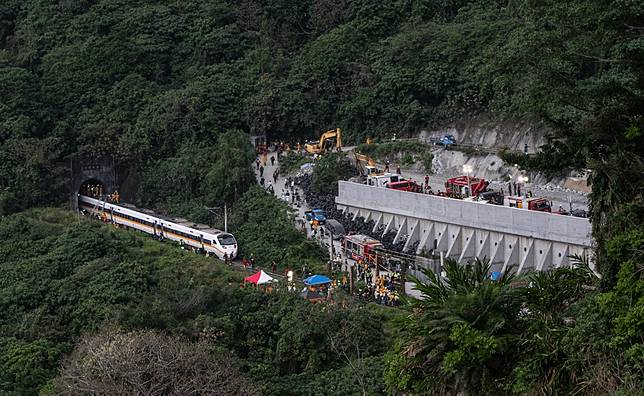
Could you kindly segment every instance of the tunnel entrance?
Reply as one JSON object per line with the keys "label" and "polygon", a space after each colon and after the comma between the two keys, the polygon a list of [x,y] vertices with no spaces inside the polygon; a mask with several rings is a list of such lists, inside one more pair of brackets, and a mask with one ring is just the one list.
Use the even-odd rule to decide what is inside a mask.
{"label": "tunnel entrance", "polygon": [[82,183],[78,191],[79,194],[95,198],[100,198],[107,194],[112,193],[107,191],[106,191],[104,183],[99,180],[93,178],[87,180]]}
{"label": "tunnel entrance", "polygon": [[70,207],[75,211],[78,207],[78,195],[80,194],[98,198],[100,197],[105,198],[109,195],[115,193],[118,189],[118,182],[115,164],[113,157],[107,156],[97,158],[82,158],[74,157],[69,159],[68,166],[71,172]]}

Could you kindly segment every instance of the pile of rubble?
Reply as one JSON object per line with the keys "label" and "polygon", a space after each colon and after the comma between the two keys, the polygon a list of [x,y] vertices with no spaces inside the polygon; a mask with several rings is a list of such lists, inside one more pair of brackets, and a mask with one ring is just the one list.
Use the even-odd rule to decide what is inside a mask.
{"label": "pile of rubble", "polygon": [[[400,239],[397,243],[393,243],[397,231],[390,231],[383,235],[385,226],[381,225],[374,231],[375,222],[372,220],[365,221],[364,217],[359,216],[354,219],[352,214],[344,213],[336,208],[335,199],[335,195],[328,193],[319,193],[312,190],[312,174],[301,174],[296,177],[296,182],[303,190],[305,199],[309,206],[313,208],[320,208],[326,212],[327,218],[336,220],[342,224],[347,233],[353,233],[367,235],[380,241],[386,249],[398,252],[403,252],[403,248],[406,242],[406,237]],[[419,243],[417,242],[408,248],[408,252],[414,253]]]}

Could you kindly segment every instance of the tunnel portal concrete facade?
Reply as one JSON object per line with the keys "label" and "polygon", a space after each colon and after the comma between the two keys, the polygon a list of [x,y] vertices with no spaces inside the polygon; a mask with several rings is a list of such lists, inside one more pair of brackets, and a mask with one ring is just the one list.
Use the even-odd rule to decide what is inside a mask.
{"label": "tunnel portal concrete facade", "polygon": [[91,159],[76,158],[69,160],[68,166],[71,171],[71,180],[70,203],[72,209],[76,210],[78,206],[78,194],[82,186],[90,180],[94,180],[102,184],[103,189],[102,194],[110,194],[118,189],[117,179],[114,158],[107,156],[104,157]]}

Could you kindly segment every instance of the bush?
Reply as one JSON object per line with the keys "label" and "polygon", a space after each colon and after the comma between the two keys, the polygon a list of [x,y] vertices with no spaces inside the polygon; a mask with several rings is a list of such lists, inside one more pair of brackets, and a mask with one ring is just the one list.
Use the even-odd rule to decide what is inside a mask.
{"label": "bush", "polygon": [[257,263],[263,266],[269,266],[274,259],[277,263],[280,270],[287,268],[301,268],[305,263],[310,268],[315,263],[319,263],[323,255],[321,248],[316,242],[306,240],[306,235],[295,228],[295,212],[288,204],[258,187],[253,187],[243,195],[241,199],[235,204],[232,220],[232,229],[239,243],[241,257],[249,257],[252,253]]}
{"label": "bush", "polygon": [[433,165],[432,167],[433,161],[433,154],[429,151],[428,151],[421,155],[421,159],[423,164],[424,170],[425,168],[426,173],[431,174],[433,173]]}
{"label": "bush", "polygon": [[540,148],[540,151],[535,154],[526,155],[525,153],[511,151],[506,148],[502,149],[499,153],[499,157],[505,162],[510,165],[516,164],[521,168],[530,171],[542,172],[549,177],[561,176],[572,170],[577,170],[581,169],[585,166],[585,162],[579,150],[572,148],[565,144],[558,142],[550,142]]}
{"label": "bush", "polygon": [[282,155],[279,159],[279,164],[280,174],[285,175],[290,174],[299,170],[301,166],[307,163],[313,161],[308,157],[298,153],[294,151],[290,151],[287,155]]}
{"label": "bush", "polygon": [[129,333],[109,332],[81,339],[73,353],[65,362],[60,377],[56,379],[55,386],[60,394],[68,395],[119,394],[134,394],[141,393],[154,395],[167,394],[184,394],[259,395],[259,389],[250,381],[245,378],[233,367],[234,361],[226,356],[210,354],[208,343],[192,343],[179,337],[170,337],[154,331],[138,331]]}
{"label": "bush", "polygon": [[318,163],[314,168],[312,185],[314,190],[320,193],[337,193],[338,187],[337,182],[340,180],[346,180],[355,175],[355,169],[343,153],[334,153],[325,155],[320,159]]}

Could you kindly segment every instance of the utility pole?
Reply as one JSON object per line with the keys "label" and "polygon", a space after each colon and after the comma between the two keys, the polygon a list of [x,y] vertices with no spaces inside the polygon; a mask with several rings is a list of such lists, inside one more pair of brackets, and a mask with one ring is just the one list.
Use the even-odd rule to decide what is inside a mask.
{"label": "utility pole", "polygon": [[333,262],[334,258],[334,251],[333,238],[333,234],[331,230],[330,231],[329,233],[330,237],[330,258]]}
{"label": "utility pole", "polygon": [[[212,215],[216,216],[216,219],[220,217],[222,208],[220,207],[206,207],[206,210]],[[227,211],[227,204],[224,202],[223,210],[224,214],[224,232],[228,232],[227,230],[228,226]]]}
{"label": "utility pole", "polygon": [[350,295],[353,295],[354,291],[354,264],[351,264],[349,267],[349,291]]}

